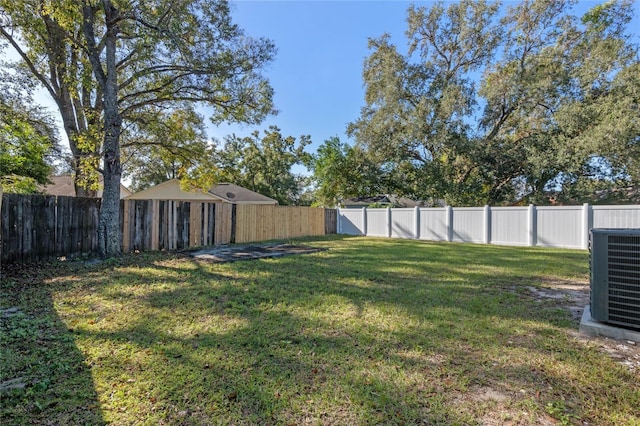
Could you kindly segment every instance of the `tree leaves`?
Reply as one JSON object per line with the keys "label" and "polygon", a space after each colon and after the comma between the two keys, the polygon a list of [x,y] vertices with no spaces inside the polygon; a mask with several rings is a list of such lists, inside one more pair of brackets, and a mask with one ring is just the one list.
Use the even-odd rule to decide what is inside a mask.
{"label": "tree leaves", "polygon": [[53,168],[52,158],[59,150],[55,125],[47,112],[40,108],[31,106],[10,92],[0,92],[0,183],[6,192],[21,193],[32,193],[37,191],[36,184],[44,184],[48,182],[48,177]]}
{"label": "tree leaves", "polygon": [[[135,129],[131,138],[126,132],[123,140],[129,147],[138,140],[154,138],[154,129],[139,124],[140,116],[148,122],[165,118],[167,110],[185,110],[196,104],[207,105],[211,120],[216,124],[224,121],[257,124],[274,111],[272,99],[273,91],[261,70],[275,55],[275,45],[267,39],[249,37],[232,21],[228,2],[193,0],[181,2],[156,0],[145,2],[117,2],[117,22],[113,22],[119,32],[115,56],[119,95],[116,101],[125,129]],[[80,182],[96,182],[97,159],[101,154],[104,114],[103,89],[92,73],[88,41],[83,31],[82,3],[71,1],[42,2],[34,0],[0,0],[0,39],[13,43],[13,48],[20,54],[28,72],[46,88],[58,106],[74,159],[74,169],[94,174],[76,173]],[[94,54],[104,55],[105,10],[87,1],[87,12],[91,15],[92,29],[98,38]],[[197,132],[202,123],[198,123],[192,130]],[[151,135],[140,137],[149,128]],[[93,67],[100,73],[101,64]],[[128,150],[127,155],[132,155],[136,150]],[[179,135],[167,134],[168,138]]]}
{"label": "tree leaves", "polygon": [[284,137],[278,127],[270,126],[263,134],[262,139],[257,131],[250,136],[241,138],[234,135],[225,138],[224,144],[216,152],[217,161],[220,179],[240,185],[259,193],[275,199],[281,204],[286,205],[304,203],[301,198],[304,182],[300,176],[296,176],[292,171],[292,166],[305,163],[308,156],[303,149],[311,143],[310,136],[302,135],[297,141],[295,137],[290,136]]}
{"label": "tree leaves", "polygon": [[366,105],[357,120],[349,125],[348,131],[371,158],[390,170],[414,170],[405,176],[404,185],[391,184],[385,192],[405,192],[409,186],[419,198],[441,198],[452,204],[496,204],[530,200],[541,202],[558,187],[566,189],[580,178],[634,180],[638,174],[635,160],[640,124],[638,118],[638,50],[624,33],[632,12],[630,2],[613,2],[593,8],[581,22],[570,14],[570,4],[559,0],[522,1],[501,12],[495,3],[465,1],[453,4],[409,9],[407,17],[409,52],[402,56],[386,35],[370,42],[371,54],[365,61],[363,72]]}

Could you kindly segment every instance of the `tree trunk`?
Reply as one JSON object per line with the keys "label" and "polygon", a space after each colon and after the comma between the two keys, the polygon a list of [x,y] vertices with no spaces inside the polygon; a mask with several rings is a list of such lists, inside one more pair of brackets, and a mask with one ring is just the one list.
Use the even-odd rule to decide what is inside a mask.
{"label": "tree trunk", "polygon": [[[99,221],[99,237],[100,253],[102,257],[118,256],[121,252],[120,207],[120,193],[121,171],[119,138],[121,131],[121,118],[118,111],[117,98],[117,87],[115,76],[115,58],[113,62],[113,72],[109,74],[109,41],[107,41],[107,79],[104,92],[105,108],[105,132],[103,146],[104,151],[103,164],[103,193]],[[112,43],[115,45],[115,38]]]}
{"label": "tree trunk", "polygon": [[95,152],[92,153],[82,152],[78,146],[77,139],[81,132],[79,125],[82,118],[79,116],[81,112],[73,108],[69,96],[65,97],[61,95],[55,99],[62,117],[65,132],[69,141],[69,145],[73,156],[73,160],[72,167],[74,171],[74,179],[75,195],[78,197],[97,197],[97,191],[86,187],[83,183],[92,180],[87,175],[87,171],[81,167],[81,157],[88,155],[95,155]]}
{"label": "tree trunk", "polygon": [[[104,187],[99,220],[99,241],[100,255],[103,257],[109,257],[119,255],[121,250],[120,209],[120,192],[121,168],[119,156],[119,135],[106,133],[104,141],[105,153],[103,161],[104,173],[104,178],[103,183]],[[119,129],[120,125],[116,121],[105,118],[105,123],[111,121],[110,127]]]}
{"label": "tree trunk", "polygon": [[92,8],[86,4],[83,9],[85,18],[84,27],[89,49],[89,56],[94,73],[103,91],[104,118],[103,167],[103,196],[100,211],[98,236],[99,250],[102,257],[118,256],[121,252],[120,211],[120,186],[121,174],[120,151],[121,118],[118,106],[118,88],[116,70],[116,56],[119,15],[119,11],[112,5],[110,0],[102,0],[105,15],[106,33],[104,38],[105,46],[105,68],[103,68],[99,52],[96,47],[93,25],[95,21]]}
{"label": "tree trunk", "polygon": [[97,155],[99,150],[97,142],[92,149],[87,149],[86,142],[79,146],[79,136],[88,137],[86,114],[86,109],[90,107],[90,102],[83,103],[79,98],[78,91],[74,90],[74,81],[75,73],[69,70],[77,69],[80,65],[80,59],[75,51],[69,52],[67,48],[68,31],[61,27],[57,21],[49,16],[44,15],[45,28],[49,36],[46,47],[50,65],[49,71],[50,93],[58,106],[73,157],[74,183],[76,197],[97,197],[97,191],[87,187],[87,183],[95,179],[87,169],[82,166],[82,159]]}

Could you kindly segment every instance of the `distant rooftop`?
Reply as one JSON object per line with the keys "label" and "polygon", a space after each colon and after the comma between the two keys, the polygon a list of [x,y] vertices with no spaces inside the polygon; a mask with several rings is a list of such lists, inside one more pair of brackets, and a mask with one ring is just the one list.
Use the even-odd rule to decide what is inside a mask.
{"label": "distant rooftop", "polygon": [[[39,185],[38,190],[48,195],[63,196],[75,196],[74,176],[70,175],[61,175],[57,176],[50,176],[49,179],[52,183],[45,185]],[[120,187],[120,194],[121,198],[133,193],[128,188],[121,184]],[[97,197],[101,199],[103,190],[102,187],[102,177],[100,177],[100,187],[97,193]]]}
{"label": "distant rooftop", "polygon": [[235,184],[224,182],[216,185],[209,190],[210,193],[231,203],[276,203],[276,200]]}

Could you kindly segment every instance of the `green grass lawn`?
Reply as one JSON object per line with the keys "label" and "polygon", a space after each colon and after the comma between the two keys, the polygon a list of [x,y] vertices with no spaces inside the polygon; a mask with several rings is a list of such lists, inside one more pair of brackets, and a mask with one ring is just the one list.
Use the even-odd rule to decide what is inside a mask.
{"label": "green grass lawn", "polygon": [[222,264],[206,263],[167,253],[133,255],[92,265],[70,262],[9,274],[3,279],[0,309],[20,308],[1,317],[0,424],[297,424],[585,424],[640,424],[640,382],[638,374],[630,372],[592,345],[574,337],[577,324],[557,300],[539,301],[532,297],[529,287],[557,281],[588,282],[588,254],[581,251],[438,243],[404,240],[336,237],[303,241],[329,250],[313,254]]}

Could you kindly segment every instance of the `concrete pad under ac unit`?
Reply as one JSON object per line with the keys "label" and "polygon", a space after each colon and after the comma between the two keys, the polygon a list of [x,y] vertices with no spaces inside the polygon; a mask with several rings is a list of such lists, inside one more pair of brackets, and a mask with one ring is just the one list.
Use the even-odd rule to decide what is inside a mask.
{"label": "concrete pad under ac unit", "polygon": [[579,330],[581,333],[593,336],[603,336],[621,340],[627,340],[636,342],[640,342],[640,332],[619,327],[597,321],[592,319],[590,307],[588,304],[584,310],[580,324]]}

